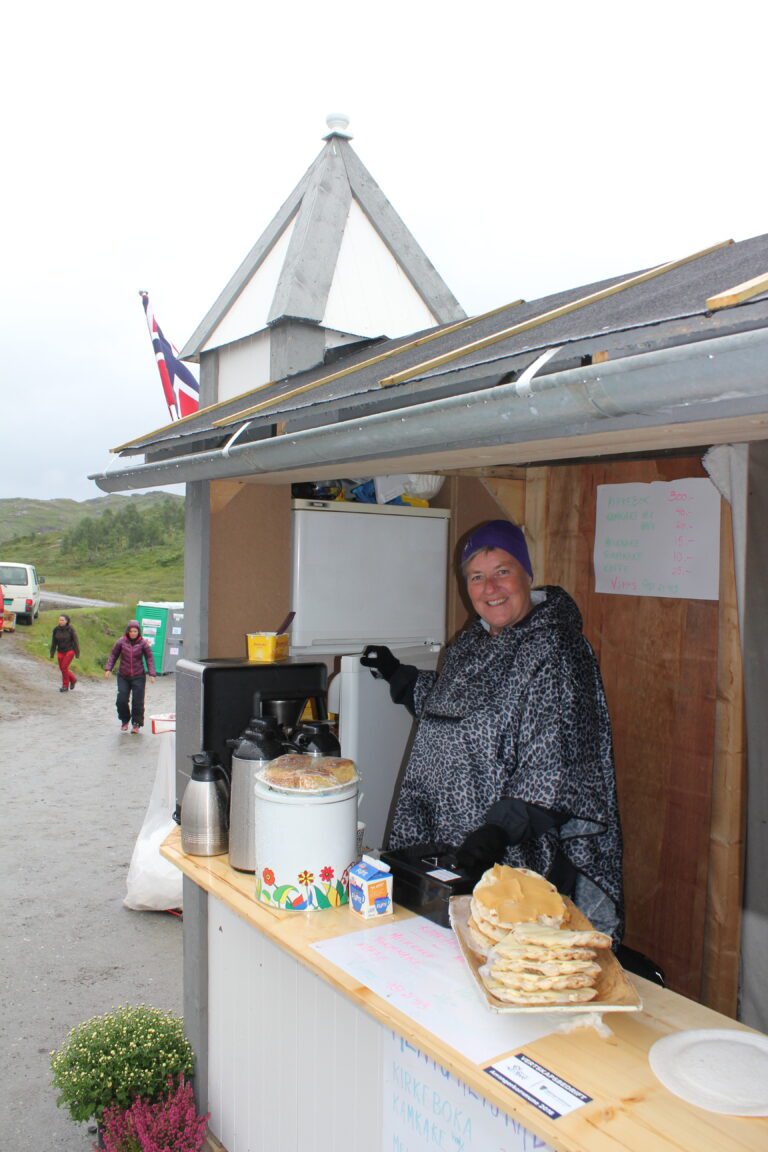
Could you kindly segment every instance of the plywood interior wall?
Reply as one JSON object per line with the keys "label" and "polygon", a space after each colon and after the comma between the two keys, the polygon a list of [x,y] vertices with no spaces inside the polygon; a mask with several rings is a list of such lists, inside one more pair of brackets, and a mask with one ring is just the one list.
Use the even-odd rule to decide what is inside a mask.
{"label": "plywood interior wall", "polygon": [[209,618],[209,658],[243,658],[245,654],[245,633],[249,631],[273,630],[278,627],[290,609],[291,571],[290,528],[290,485],[264,486],[234,481],[212,481],[211,488]]}
{"label": "plywood interior wall", "polygon": [[[625,842],[626,943],[654,958],[665,970],[670,987],[734,1016],[736,1007],[742,854],[744,753],[740,669],[729,515],[724,512],[721,555],[721,601],[715,602],[607,595],[594,593],[593,549],[596,485],[706,475],[697,456],[577,464],[527,470],[522,514],[537,583],[556,583],[570,591],[582,611],[585,632],[600,660],[613,726],[617,776]],[[519,481],[487,480],[495,499],[513,519],[521,520]]]}

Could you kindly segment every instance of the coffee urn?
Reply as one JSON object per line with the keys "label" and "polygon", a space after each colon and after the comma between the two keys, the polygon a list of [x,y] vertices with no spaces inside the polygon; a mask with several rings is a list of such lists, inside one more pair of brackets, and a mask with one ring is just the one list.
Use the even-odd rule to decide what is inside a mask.
{"label": "coffee urn", "polygon": [[269,762],[284,753],[276,718],[270,717],[253,717],[242,737],[226,742],[232,750],[229,837],[229,863],[236,870],[253,873],[255,869],[255,807],[254,786],[257,773]]}

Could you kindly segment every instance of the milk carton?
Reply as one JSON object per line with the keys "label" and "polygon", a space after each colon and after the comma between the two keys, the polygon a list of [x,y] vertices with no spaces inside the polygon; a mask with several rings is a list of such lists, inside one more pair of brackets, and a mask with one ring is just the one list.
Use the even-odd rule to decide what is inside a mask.
{"label": "milk carton", "polygon": [[380,860],[364,855],[361,860],[349,868],[349,907],[355,913],[365,918],[376,918],[393,913],[392,899],[393,881],[389,866]]}

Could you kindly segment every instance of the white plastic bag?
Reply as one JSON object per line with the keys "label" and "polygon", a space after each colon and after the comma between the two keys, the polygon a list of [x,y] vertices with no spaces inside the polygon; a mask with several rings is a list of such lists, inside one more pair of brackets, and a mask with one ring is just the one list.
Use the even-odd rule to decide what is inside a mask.
{"label": "white plastic bag", "polygon": [[144,820],[135,845],[127,876],[127,892],[123,905],[134,910],[162,911],[181,908],[183,879],[180,871],[160,855],[160,846],[175,825],[172,816],[175,806],[175,733],[167,732],[158,737],[159,753],[155,780]]}
{"label": "white plastic bag", "polygon": [[404,494],[423,499],[428,501],[438,494],[443,484],[445,477],[426,474],[395,474],[385,476],[373,477],[377,503],[384,504]]}

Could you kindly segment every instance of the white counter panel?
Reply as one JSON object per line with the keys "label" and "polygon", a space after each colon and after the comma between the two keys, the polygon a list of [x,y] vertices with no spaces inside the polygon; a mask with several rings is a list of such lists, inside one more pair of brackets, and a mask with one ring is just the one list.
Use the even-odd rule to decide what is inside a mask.
{"label": "white counter panel", "polygon": [[[208,966],[208,988],[199,988],[198,974],[192,971],[198,1016],[190,1025],[204,1039],[211,1081],[207,1084],[213,1136],[221,1138],[225,1152],[455,1152],[528,1152],[550,1146],[566,1152],[703,1152],[765,1152],[768,1118],[747,1118],[704,1112],[670,1093],[651,1072],[647,1053],[659,1038],[691,1029],[732,1028],[749,1033],[741,1024],[637,977],[644,1005],[640,1013],[615,1013],[610,1022],[612,1036],[607,1041],[591,1029],[545,1036],[508,1053],[582,1097],[559,1115],[517,1090],[525,1076],[498,1079],[488,1074],[486,1060],[474,1061],[327,958],[314,946],[338,937],[377,931],[340,908],[314,915],[282,916],[259,906],[253,898],[253,879],[231,869],[226,857],[196,858],[183,853],[176,827],[160,851],[206,894],[207,928],[201,941],[191,934],[189,944]],[[396,905],[393,922],[408,923],[414,916]],[[507,1056],[498,1063],[499,1073],[513,1072]]]}
{"label": "white counter panel", "polygon": [[209,1094],[210,1127],[229,1152],[371,1152],[380,1147],[382,1127],[381,1049],[386,1030],[211,896],[208,919],[209,967]]}

